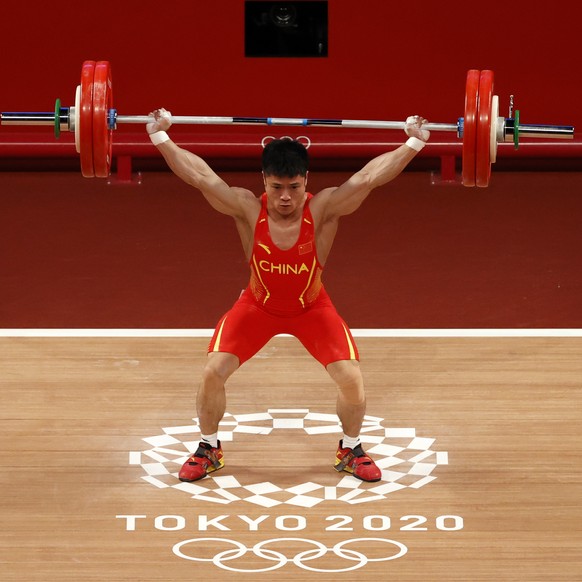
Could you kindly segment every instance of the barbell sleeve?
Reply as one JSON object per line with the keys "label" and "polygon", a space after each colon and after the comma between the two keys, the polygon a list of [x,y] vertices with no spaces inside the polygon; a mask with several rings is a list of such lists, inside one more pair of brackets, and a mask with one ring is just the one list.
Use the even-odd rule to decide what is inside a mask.
{"label": "barbell sleeve", "polygon": [[[0,113],[2,125],[9,125],[50,126],[54,125],[55,119],[55,111],[50,112],[4,112]],[[68,116],[68,108],[61,108],[61,119]]]}
{"label": "barbell sleeve", "polygon": [[[533,124],[524,124],[520,123],[518,129],[520,136],[526,138],[546,138],[569,139],[573,139],[574,135],[574,127],[570,126],[547,125]],[[506,141],[513,141],[514,127],[514,119],[506,119],[505,121]]]}

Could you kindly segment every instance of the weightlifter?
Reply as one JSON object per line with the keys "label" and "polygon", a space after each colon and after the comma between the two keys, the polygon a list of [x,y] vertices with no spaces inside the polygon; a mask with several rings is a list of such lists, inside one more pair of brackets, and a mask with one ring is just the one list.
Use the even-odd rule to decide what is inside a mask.
{"label": "weightlifter", "polygon": [[262,162],[264,193],[258,197],[249,190],[228,185],[198,156],[177,146],[166,132],[171,127],[171,115],[163,108],[150,113],[152,120],[146,127],[152,141],[158,148],[172,171],[185,182],[201,191],[212,207],[234,219],[250,269],[250,281],[245,291],[218,323],[208,349],[208,355],[196,401],[202,439],[196,451],[180,469],[179,479],[188,482],[196,481],[224,466],[223,449],[217,437],[219,424],[226,410],[225,383],[240,366],[254,355],[275,335],[284,333],[296,336],[312,356],[324,366],[337,387],[337,412],[343,432],[333,464],[337,471],[345,471],[364,481],[373,482],[381,480],[381,470],[364,451],[359,438],[366,407],[366,399],[357,346],[347,325],[338,314],[322,283],[322,273],[336,235],[340,218],[356,211],[373,189],[395,179],[424,146],[431,133],[422,127],[427,121],[420,116],[408,117],[404,132],[410,137],[403,145],[372,160],[340,186],[327,188],[313,195],[307,191],[308,175],[308,152],[302,144],[289,138],[275,139],[264,147]]}

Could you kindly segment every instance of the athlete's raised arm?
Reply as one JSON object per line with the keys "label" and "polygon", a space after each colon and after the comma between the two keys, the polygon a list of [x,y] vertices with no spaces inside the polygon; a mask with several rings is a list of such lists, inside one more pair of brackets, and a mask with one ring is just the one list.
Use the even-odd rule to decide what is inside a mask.
{"label": "athlete's raised arm", "polygon": [[200,190],[205,197],[213,207],[220,212],[235,217],[243,217],[248,216],[249,207],[259,207],[260,203],[251,191],[241,188],[231,187],[211,169],[209,165],[200,157],[180,147],[174,143],[166,132],[171,127],[171,113],[162,108],[151,113],[152,121],[146,125],[146,129],[153,143],[158,149],[173,172],[185,182]]}
{"label": "athlete's raised arm", "polygon": [[354,212],[362,203],[372,190],[396,178],[424,146],[431,133],[421,127],[426,123],[425,119],[419,116],[411,116],[406,121],[405,131],[409,138],[404,144],[392,151],[383,154],[373,159],[340,186],[322,191],[316,198],[316,204],[323,206],[322,216],[324,220],[334,219]]}

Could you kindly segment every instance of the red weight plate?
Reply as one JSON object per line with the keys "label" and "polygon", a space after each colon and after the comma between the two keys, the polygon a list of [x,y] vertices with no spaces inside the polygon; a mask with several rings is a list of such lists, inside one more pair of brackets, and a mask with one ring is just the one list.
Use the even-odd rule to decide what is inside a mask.
{"label": "red weight plate", "polygon": [[476,146],[477,118],[479,91],[480,70],[471,69],[467,72],[464,115],[462,161],[462,177],[463,185],[471,187],[475,185],[476,159]]}
{"label": "red weight plate", "polygon": [[485,70],[480,73],[478,114],[477,127],[476,166],[476,185],[479,187],[487,187],[489,183],[491,174],[491,125],[493,121],[492,116],[492,107],[494,76],[493,71],[489,70]]}
{"label": "red weight plate", "polygon": [[93,162],[96,177],[105,178],[110,175],[112,156],[112,130],[109,129],[108,120],[109,111],[112,107],[112,92],[111,69],[108,61],[97,61],[95,68],[93,87]]}
{"label": "red weight plate", "polygon": [[85,61],[82,66],[81,81],[80,111],[79,116],[79,149],[82,175],[85,177],[94,177],[93,154],[93,85],[95,65],[95,61]]}

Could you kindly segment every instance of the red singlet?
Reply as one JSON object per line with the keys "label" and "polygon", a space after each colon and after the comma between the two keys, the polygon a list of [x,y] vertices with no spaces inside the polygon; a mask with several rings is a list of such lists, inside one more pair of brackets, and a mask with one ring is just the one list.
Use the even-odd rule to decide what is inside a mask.
{"label": "red singlet", "polygon": [[302,222],[298,239],[294,246],[287,250],[280,250],[270,238],[267,209],[267,197],[264,193],[261,199],[262,207],[255,227],[253,252],[249,263],[251,272],[249,285],[229,312],[225,314],[219,322],[209,345],[209,352],[228,352],[237,356],[241,364],[252,357],[276,334],[289,334],[295,336],[316,359],[325,366],[337,360],[359,359],[358,350],[348,327],[338,314],[322,284],[321,277],[323,267],[317,258],[313,221],[309,206],[312,195],[308,193],[303,212]]}

